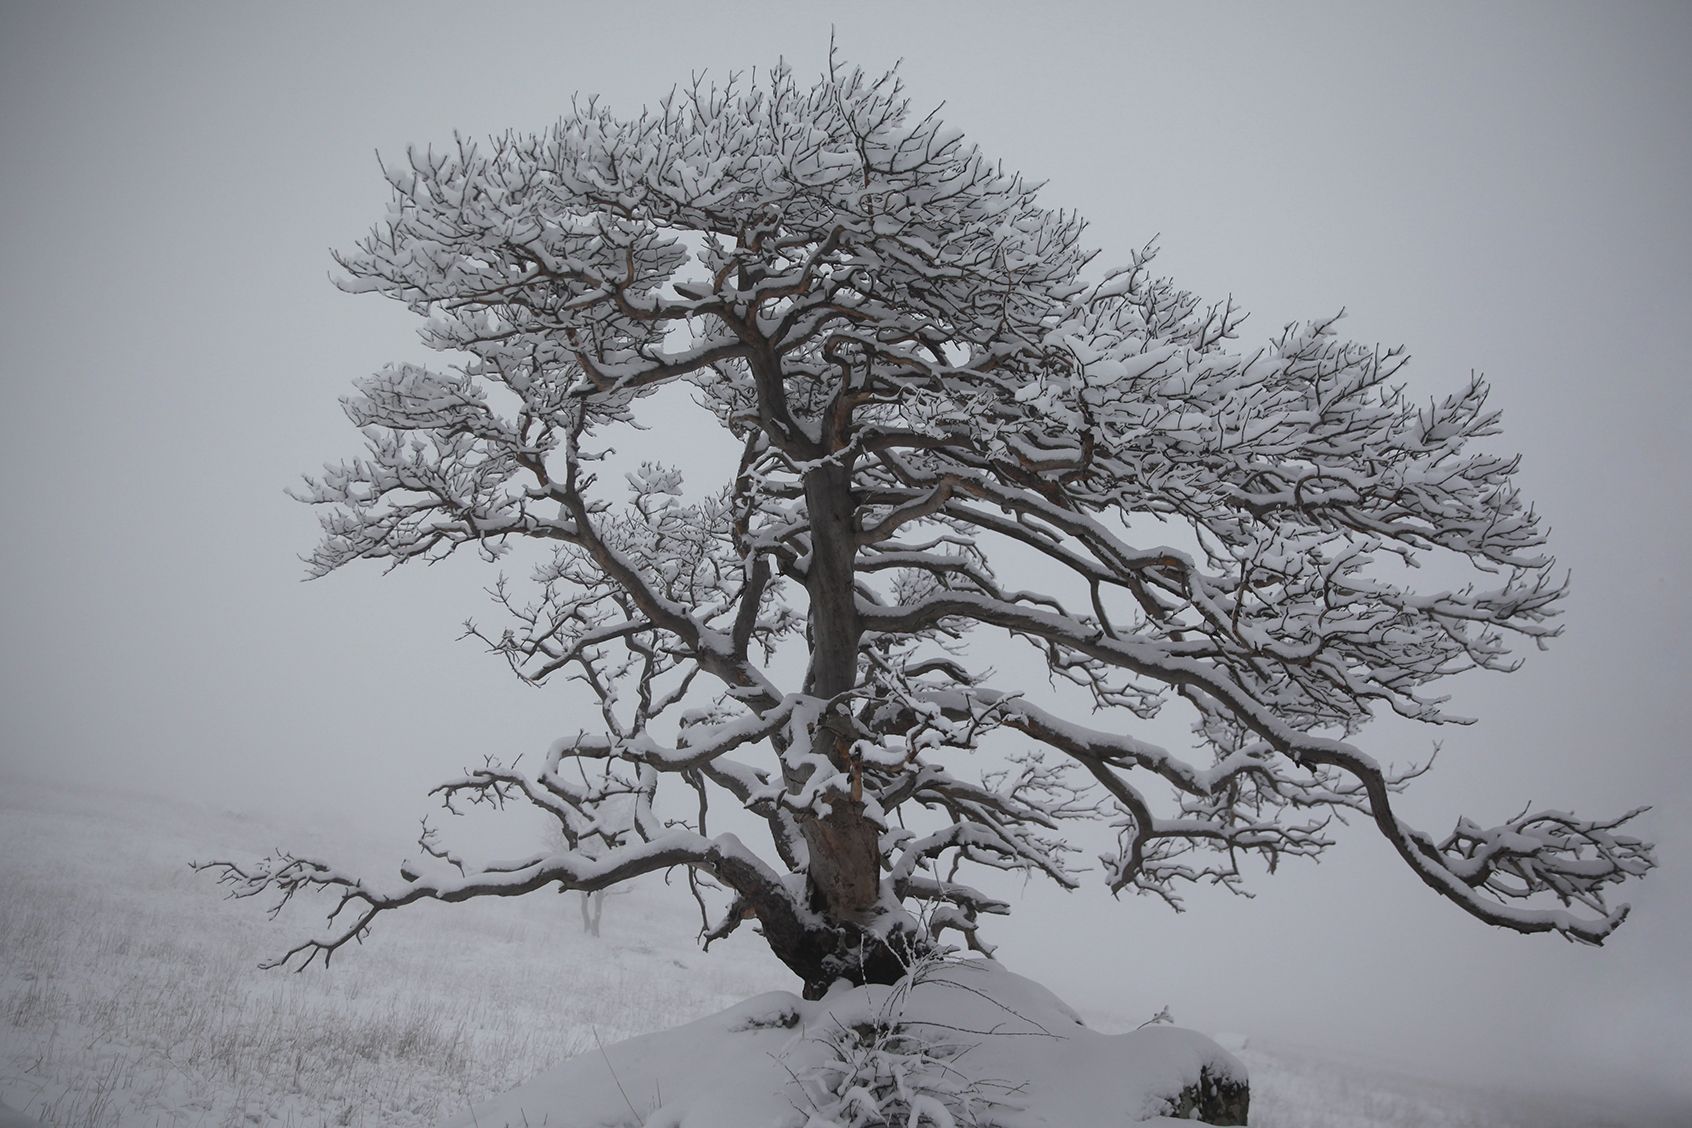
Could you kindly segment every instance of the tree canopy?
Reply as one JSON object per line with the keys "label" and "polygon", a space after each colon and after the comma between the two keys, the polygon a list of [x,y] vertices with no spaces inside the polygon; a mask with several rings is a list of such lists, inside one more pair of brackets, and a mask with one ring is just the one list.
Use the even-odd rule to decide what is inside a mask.
{"label": "tree canopy", "polygon": [[[1465,669],[1514,670],[1513,643],[1551,639],[1564,592],[1538,515],[1516,489],[1517,458],[1487,450],[1500,425],[1481,378],[1425,403],[1397,383],[1405,353],[1346,341],[1325,318],[1243,345],[1233,303],[1208,304],[1153,273],[1149,247],[1115,270],[1094,270],[1082,222],[907,100],[898,77],[833,66],[811,86],[783,65],[759,78],[693,83],[632,118],[585,99],[547,131],[415,150],[384,168],[394,194],[386,218],[338,261],[342,288],[403,301],[447,367],[399,363],[363,380],[345,405],[367,449],[310,480],[301,497],[324,508],[313,575],[361,560],[433,560],[467,547],[494,561],[527,543],[543,553],[530,582],[497,581],[503,626],[470,629],[527,681],[573,678],[599,702],[532,772],[493,761],[437,788],[443,801],[526,801],[557,820],[562,846],[494,867],[467,862],[426,831],[423,860],[385,887],[303,855],[212,865],[240,896],[324,887],[339,892],[329,936],[299,945],[277,963],[324,961],[381,913],[411,903],[558,888],[590,891],[679,866],[700,898],[707,942],[751,920],[813,996],[835,979],[889,981],[905,953],[956,934],[978,948],[981,922],[1008,905],[970,882],[972,867],[1035,873],[1074,888],[1087,870],[1065,824],[1097,819],[1115,831],[1104,883],[1178,904],[1186,882],[1242,887],[1242,862],[1319,854],[1333,816],[1369,819],[1421,882],[1485,923],[1599,944],[1627,915],[1613,888],[1653,866],[1650,847],[1609,820],[1532,807],[1493,827],[1463,817],[1443,836],[1407,824],[1393,796],[1428,765],[1393,770],[1365,752],[1358,734],[1381,709],[1432,726],[1456,723],[1439,683]],[[649,422],[654,392],[681,383],[741,450],[703,490],[656,457],[625,476],[625,496],[602,480],[611,436]],[[984,659],[995,638],[1023,644],[1062,693],[1002,680]],[[1145,725],[1165,709],[1191,721],[1190,748],[1154,743]],[[724,802],[751,813],[767,842],[711,828]]]}

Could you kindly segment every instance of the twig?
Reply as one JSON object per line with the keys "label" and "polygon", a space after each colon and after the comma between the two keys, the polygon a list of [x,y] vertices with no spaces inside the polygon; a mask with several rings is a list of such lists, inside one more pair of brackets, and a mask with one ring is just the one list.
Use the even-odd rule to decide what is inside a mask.
{"label": "twig", "polygon": [[618,1089],[631,1113],[635,1118],[638,1124],[642,1119],[640,1114],[633,1104],[620,1081],[599,1036],[595,1025],[590,1025],[596,1044]]}

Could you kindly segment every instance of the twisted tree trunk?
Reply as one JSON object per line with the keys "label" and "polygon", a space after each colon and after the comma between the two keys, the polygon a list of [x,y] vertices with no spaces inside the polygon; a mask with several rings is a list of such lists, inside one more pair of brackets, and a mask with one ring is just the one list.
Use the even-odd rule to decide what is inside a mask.
{"label": "twisted tree trunk", "polygon": [[[805,477],[805,496],[812,532],[810,560],[806,580],[810,606],[811,653],[805,688],[814,697],[828,699],[854,688],[858,675],[858,651],[862,628],[856,609],[854,587],[854,515],[850,466],[830,463],[812,470]],[[811,853],[809,876],[813,906],[830,920],[843,926],[868,924],[878,902],[880,875],[879,829],[865,817],[862,800],[854,794],[833,799],[827,816],[808,820],[803,828]],[[848,742],[831,726],[822,724],[812,736],[814,750],[845,774],[853,771]]]}
{"label": "twisted tree trunk", "polygon": [[[805,820],[802,829],[810,854],[807,878],[811,908],[827,921],[827,929],[809,936],[783,960],[805,977],[807,996],[818,996],[838,977],[854,982],[893,982],[902,975],[910,953],[893,950],[884,934],[867,932],[880,912],[880,828],[866,816],[848,739],[826,722],[812,733],[813,750],[855,781],[848,794],[832,798],[827,814]],[[855,529],[850,464],[827,463],[806,473],[805,497],[812,534],[807,574],[811,651],[805,691],[826,700],[850,690],[857,684],[859,645],[863,629],[856,610],[854,585]],[[915,938],[905,935],[895,938],[894,947],[909,949]]]}

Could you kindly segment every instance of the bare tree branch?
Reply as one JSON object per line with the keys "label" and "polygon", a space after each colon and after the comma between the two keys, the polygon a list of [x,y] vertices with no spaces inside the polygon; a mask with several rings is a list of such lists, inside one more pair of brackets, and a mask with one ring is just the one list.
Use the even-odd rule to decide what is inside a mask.
{"label": "bare tree branch", "polygon": [[[424,319],[424,343],[458,360],[450,372],[396,364],[362,381],[344,404],[367,449],[309,479],[297,496],[322,508],[323,541],[306,561],[316,577],[358,560],[433,561],[462,549],[532,565],[528,585],[501,575],[489,590],[503,624],[465,630],[531,684],[564,682],[590,700],[533,774],[491,760],[436,789],[443,804],[526,802],[557,822],[565,851],[498,865],[458,857],[428,828],[419,843],[435,877],[408,868],[391,892],[303,856],[206,864],[238,896],[329,891],[333,932],[277,962],[323,962],[382,913],[419,900],[511,895],[548,885],[591,892],[657,869],[684,868],[709,943],[750,919],[810,992],[902,974],[904,954],[952,931],[981,948],[980,918],[1007,910],[983,885],[1002,870],[1079,883],[1074,827],[1102,822],[1117,838],[1101,861],[1106,887],[1180,903],[1194,882],[1246,893],[1249,869],[1325,851],[1332,820],[1367,816],[1422,882],[1486,923],[1598,944],[1627,916],[1615,890],[1654,866],[1650,845],[1621,831],[1632,820],[1529,809],[1493,828],[1463,818],[1440,840],[1401,821],[1391,799],[1432,764],[1386,768],[1361,750],[1358,734],[1381,707],[1428,726],[1464,723],[1446,699],[1453,674],[1517,669],[1516,643],[1548,644],[1565,594],[1538,512],[1521,496],[1483,380],[1426,401],[1401,382],[1406,353],[1343,340],[1335,316],[1289,326],[1256,347],[1237,344],[1244,314],[1229,301],[1209,305],[1153,273],[1150,246],[1115,271],[1091,274],[1079,216],[1040,205],[1036,188],[909,103],[897,78],[838,67],[808,86],[783,64],[758,81],[696,82],[631,118],[586,99],[546,132],[413,150],[383,169],[394,194],[386,219],[337,260],[343,289],[393,298]],[[652,417],[653,392],[689,384],[698,414],[731,435],[741,455],[702,491],[656,457],[624,473],[624,497],[606,488],[613,448]],[[994,679],[980,641],[997,634],[1026,645],[1053,688]],[[706,826],[724,801],[760,819],[774,862]],[[1190,723],[1189,747],[1149,733],[1166,709]]]}

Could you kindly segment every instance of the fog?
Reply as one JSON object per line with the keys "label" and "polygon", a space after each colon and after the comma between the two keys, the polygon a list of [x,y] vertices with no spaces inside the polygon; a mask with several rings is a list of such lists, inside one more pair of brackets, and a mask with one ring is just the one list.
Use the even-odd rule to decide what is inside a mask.
{"label": "fog", "polygon": [[[698,70],[822,69],[832,28],[845,59],[879,70],[899,59],[912,97],[1045,186],[1045,203],[1080,210],[1106,263],[1158,237],[1161,269],[1195,292],[1252,310],[1245,339],[1345,307],[1350,337],[1410,347],[1412,388],[1428,396],[1487,372],[1528,492],[1551,518],[1553,546],[1574,577],[1563,637],[1513,675],[1460,678],[1455,704],[1482,722],[1435,735],[1386,725],[1360,739],[1377,758],[1410,760],[1442,736],[1441,765],[1405,798],[1408,817],[1439,830],[1461,813],[1497,822],[1530,800],[1597,813],[1647,803],[1663,866],[1634,892],[1634,916],[1601,951],[1489,930],[1425,890],[1371,831],[1347,833],[1325,861],[1254,882],[1255,901],[1197,889],[1179,918],[1154,903],[1029,887],[1014,919],[997,927],[1004,959],[1070,997],[1148,1015],[1166,1002],[1185,1024],[1299,1039],[1466,1075],[1593,1089],[1618,1082],[1686,1097],[1692,883],[1688,881],[1688,501],[1692,406],[1683,347],[1692,291],[1691,9],[1683,5],[1408,7],[1396,15],[1341,6],[873,5],[201,6],[10,4],[0,10],[3,339],[0,768],[300,817],[349,819],[404,841],[432,783],[489,753],[510,756],[577,728],[564,697],[527,689],[457,634],[492,573],[473,559],[382,575],[374,566],[302,584],[315,515],[282,492],[302,474],[358,449],[336,397],[387,360],[426,358],[403,309],[334,290],[327,250],[360,237],[387,202],[374,153],[551,122],[578,90],[631,112]],[[658,429],[649,440],[669,458],[689,432]]]}

